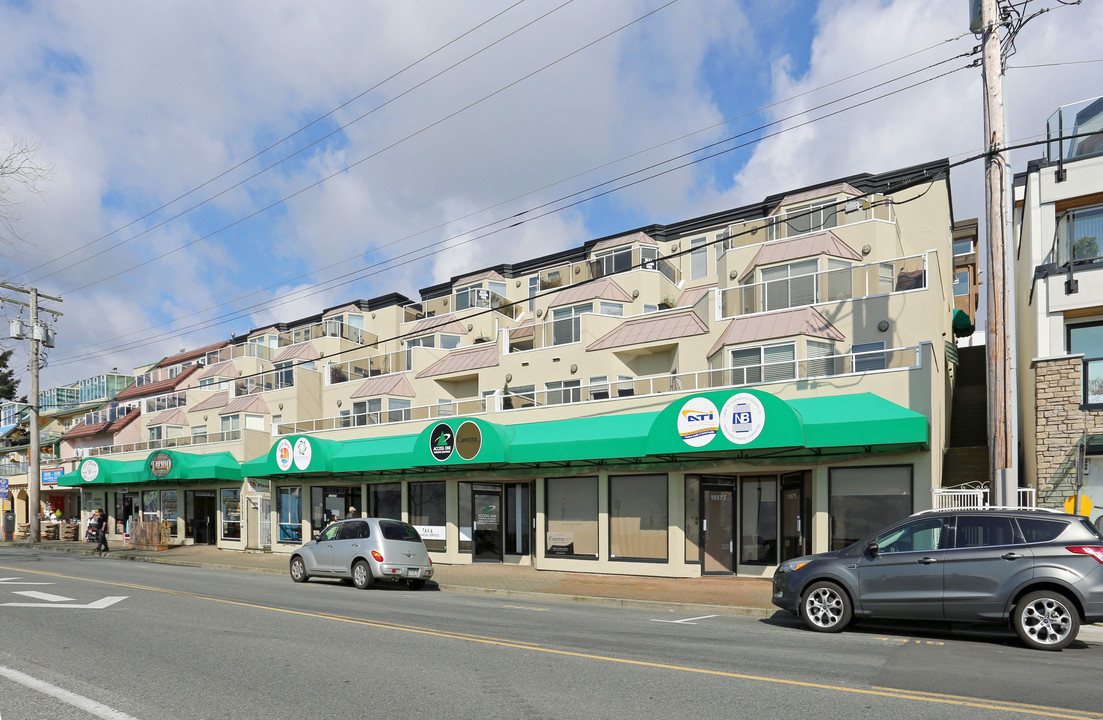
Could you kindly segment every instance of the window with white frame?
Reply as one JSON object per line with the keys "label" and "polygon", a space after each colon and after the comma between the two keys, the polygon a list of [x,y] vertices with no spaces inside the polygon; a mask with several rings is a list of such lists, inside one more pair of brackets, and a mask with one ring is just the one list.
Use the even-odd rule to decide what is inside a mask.
{"label": "window with white frame", "polygon": [[236,439],[239,437],[240,427],[240,416],[235,414],[224,416],[220,418],[220,428],[222,435],[221,439],[224,441]]}
{"label": "window with white frame", "polygon": [[623,397],[635,395],[635,385],[633,376],[623,375],[617,375],[616,392],[618,397]]}
{"label": "window with white frame", "polygon": [[151,442],[157,442],[163,439],[163,426],[152,426],[147,429],[147,440]]}
{"label": "window with white frame", "polygon": [[780,380],[792,379],[796,377],[795,366],[795,344],[787,343],[774,345],[733,349],[730,355],[731,361],[732,385],[743,385]]}
{"label": "window with white frame", "polygon": [[435,346],[435,336],[430,335],[405,340],[407,348],[419,347],[434,348]]}
{"label": "window with white frame", "polygon": [[558,404],[575,403],[580,402],[581,398],[581,382],[579,379],[572,380],[547,382],[545,386],[548,405]]}
{"label": "window with white frame", "polygon": [[1063,265],[1073,261],[1082,261],[1095,259],[1103,256],[1103,205],[1090,207],[1078,208],[1067,212],[1059,218],[1061,241],[1058,262]]}
{"label": "window with white frame", "polygon": [[805,372],[807,377],[816,377],[827,376],[835,374],[834,343],[830,342],[807,340],[806,345],[807,358]]}
{"label": "window with white frame", "polygon": [[834,201],[829,203],[810,204],[792,208],[785,211],[784,216],[785,238],[820,230],[836,227],[840,208]]}
{"label": "window with white frame", "polygon": [[553,323],[552,338],[555,345],[577,342],[581,339],[581,315],[585,313],[593,313],[593,303],[564,308],[558,308],[553,311]]}
{"label": "window with white frame", "polygon": [[640,261],[642,269],[651,270],[657,270],[658,266],[657,262],[659,253],[658,248],[651,246],[640,246]]}
{"label": "window with white frame", "polygon": [[599,302],[599,310],[600,314],[605,315],[621,317],[624,313],[623,305],[619,303],[607,302]]}
{"label": "window with white frame", "polygon": [[193,443],[202,443],[206,442],[207,437],[207,429],[206,425],[201,425],[191,427],[191,435]]}
{"label": "window with white frame", "polygon": [[708,273],[708,250],[706,237],[693,238],[690,242],[692,250],[690,254],[690,279],[697,279],[707,277]]}
{"label": "window with white frame", "polygon": [[437,400],[437,413],[438,417],[447,417],[455,415],[455,406],[453,400],[446,398]]}
{"label": "window with white frame", "polygon": [[955,255],[964,255],[972,253],[972,241],[969,237],[964,239],[958,239],[953,241],[953,250]]}
{"label": "window with white frame", "polygon": [[841,300],[853,298],[853,279],[852,264],[848,261],[832,258],[827,258],[826,286],[827,300]]}
{"label": "window with white frame", "polygon": [[410,416],[411,401],[407,399],[402,399],[390,398],[388,402],[388,422],[399,422],[409,420]]}
{"label": "window with white frame", "polygon": [[886,353],[884,353],[885,345],[884,340],[875,342],[861,343],[852,344],[851,353],[853,357],[854,372],[861,372],[886,369]]}
{"label": "window with white frame", "polygon": [[529,296],[528,308],[529,312],[533,312],[535,309],[535,298],[539,291],[539,287],[540,281],[538,276],[533,276],[528,279],[528,298]]}
{"label": "window with white frame", "polygon": [[244,419],[245,425],[245,429],[264,431],[264,416],[255,414],[245,414]]}
{"label": "window with white frame", "polygon": [[443,349],[453,349],[459,346],[461,340],[460,336],[443,334],[440,337],[440,347]]}
{"label": "window with white frame", "polygon": [[763,302],[766,310],[775,310],[812,304],[816,302],[816,273],[818,269],[818,260],[812,259],[769,268],[764,268],[760,271],[763,284]]}
{"label": "window with white frame", "polygon": [[969,283],[969,270],[963,270],[954,273],[953,292],[954,296],[967,296],[970,290]]}
{"label": "window with white frame", "polygon": [[632,246],[623,247],[597,254],[593,265],[595,277],[601,277],[629,270],[632,266]]}
{"label": "window with white frame", "polygon": [[594,376],[589,379],[589,395],[591,400],[607,399],[609,396],[608,376]]}

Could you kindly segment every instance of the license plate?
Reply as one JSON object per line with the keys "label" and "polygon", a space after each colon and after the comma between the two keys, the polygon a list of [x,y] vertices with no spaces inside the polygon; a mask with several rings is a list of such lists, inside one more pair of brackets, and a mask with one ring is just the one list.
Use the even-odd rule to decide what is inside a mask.
{"label": "license plate", "polygon": [[420,568],[407,568],[407,576],[410,577],[415,577],[415,578],[420,576]]}

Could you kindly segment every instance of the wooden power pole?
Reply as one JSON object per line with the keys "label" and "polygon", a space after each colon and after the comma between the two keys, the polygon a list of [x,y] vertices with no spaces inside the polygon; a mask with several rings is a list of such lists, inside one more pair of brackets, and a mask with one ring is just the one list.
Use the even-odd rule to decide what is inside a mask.
{"label": "wooden power pole", "polygon": [[987,262],[986,345],[988,406],[989,464],[994,503],[999,506],[1018,506],[1016,411],[1014,399],[1015,381],[1012,368],[1014,349],[1010,342],[1014,312],[1009,291],[1007,256],[1005,246],[1007,197],[1009,172],[1004,150],[1004,110],[1002,92],[1003,69],[997,0],[981,0],[981,24],[983,59],[984,125],[986,156],[985,180],[986,198]]}

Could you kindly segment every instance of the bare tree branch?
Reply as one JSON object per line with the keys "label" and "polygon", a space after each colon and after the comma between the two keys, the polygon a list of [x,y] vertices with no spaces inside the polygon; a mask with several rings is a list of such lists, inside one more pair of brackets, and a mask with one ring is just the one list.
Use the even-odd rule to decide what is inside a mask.
{"label": "bare tree branch", "polygon": [[21,190],[35,194],[44,194],[48,182],[53,174],[54,168],[52,164],[39,161],[37,157],[41,144],[24,139],[14,139],[9,147],[0,147],[0,242],[11,245],[15,240],[23,239],[15,227],[22,219],[21,213],[23,205],[17,194]]}

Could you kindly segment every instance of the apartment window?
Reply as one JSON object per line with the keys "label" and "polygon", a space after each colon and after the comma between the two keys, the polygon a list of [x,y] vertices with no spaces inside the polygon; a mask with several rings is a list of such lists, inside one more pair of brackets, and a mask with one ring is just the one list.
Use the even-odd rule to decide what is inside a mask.
{"label": "apartment window", "polygon": [[841,300],[853,298],[853,275],[851,262],[830,258],[827,261],[826,284],[827,300]]}
{"label": "apartment window", "polygon": [[813,304],[816,300],[815,274],[818,269],[818,260],[807,260],[781,266],[762,269],[761,274],[763,285],[763,300],[766,310],[775,310],[804,305]]}
{"label": "apartment window", "polygon": [[437,413],[438,417],[447,417],[455,415],[454,407],[455,408],[454,402],[450,399],[438,399],[437,404]]}
{"label": "apartment window", "polygon": [[529,312],[534,312],[535,308],[535,298],[539,291],[540,280],[538,276],[533,276],[528,279],[528,295],[529,299],[528,308]]}
{"label": "apartment window", "polygon": [[556,345],[577,342],[581,339],[581,315],[585,313],[593,313],[592,303],[553,310],[553,344]]}
{"label": "apartment window", "polygon": [[967,296],[969,293],[969,274],[968,270],[955,272],[953,287],[953,292],[954,296]]}
{"label": "apartment window", "polygon": [[524,386],[517,386],[510,388],[508,394],[503,393],[503,409],[518,409],[527,407],[531,407],[535,405],[535,385],[526,385]]}
{"label": "apartment window", "polygon": [[855,372],[862,372],[885,369],[887,364],[884,349],[886,344],[882,341],[866,343],[859,343],[852,345],[851,352],[853,359],[853,367]]}
{"label": "apartment window", "polygon": [[807,352],[806,373],[807,378],[834,375],[834,344],[830,342],[823,342],[808,340],[806,344]]}
{"label": "apartment window", "polygon": [[228,415],[220,418],[221,440],[225,441],[230,440],[237,439],[240,428],[240,415]]}
{"label": "apartment window", "polygon": [[619,375],[618,374],[617,379],[616,389],[618,397],[633,396],[635,387],[633,376]]}
{"label": "apartment window", "polygon": [[546,383],[547,405],[581,402],[581,380],[556,381]]}
{"label": "apartment window", "polygon": [[608,376],[596,376],[589,379],[589,389],[590,399],[594,400],[605,399],[609,397]]}
{"label": "apartment window", "polygon": [[276,389],[284,388],[293,386],[293,363],[290,361],[275,364],[276,374]]}
{"label": "apartment window", "polygon": [[406,399],[400,399],[390,398],[388,404],[388,422],[399,422],[411,419],[410,418],[411,401]]}
{"label": "apartment window", "polygon": [[645,246],[640,248],[641,268],[648,270],[658,270],[658,248]]}
{"label": "apartment window", "polygon": [[611,560],[623,560],[666,561],[668,552],[668,484],[666,475],[628,475],[609,477],[609,536]]}
{"label": "apartment window", "polygon": [[205,443],[207,439],[207,429],[205,424],[201,426],[193,426],[191,431],[192,444]]}
{"label": "apartment window", "polygon": [[795,345],[794,343],[731,350],[732,385],[744,385],[763,382],[792,379],[796,378],[795,357]]}
{"label": "apartment window", "polygon": [[838,208],[835,202],[825,204],[815,205],[810,204],[785,211],[785,237],[791,237],[795,235],[816,231],[837,226]]}
{"label": "apartment window", "polygon": [[1070,354],[1083,354],[1083,396],[1085,405],[1103,405],[1103,321],[1078,325],[1067,326],[1067,341]]}
{"label": "apartment window", "polygon": [[964,255],[972,253],[972,239],[960,239],[953,242],[953,250],[955,255]]}
{"label": "apartment window", "polygon": [[147,440],[150,442],[157,442],[163,439],[163,426],[154,426],[147,429]]}
{"label": "apartment window", "polygon": [[1090,260],[1101,257],[1101,249],[1103,249],[1103,205],[1087,208],[1077,209],[1064,214],[1061,219],[1064,228],[1060,262],[1066,264],[1071,261]]}
{"label": "apartment window", "polygon": [[440,335],[440,347],[443,349],[453,349],[459,346],[461,338],[459,336],[451,335]]}
{"label": "apartment window", "polygon": [[435,347],[435,336],[430,335],[417,338],[413,338],[406,340],[406,344],[407,348],[418,347],[424,347],[431,348]]}
{"label": "apartment window", "polygon": [[601,302],[599,304],[599,310],[600,314],[604,315],[622,317],[624,313],[623,305],[619,303]]}
{"label": "apartment window", "polygon": [[263,431],[264,429],[264,415],[246,414],[244,417],[245,429]]}
{"label": "apartment window", "polygon": [[645,303],[643,306],[643,314],[653,313],[658,311],[658,304],[649,304]]}
{"label": "apartment window", "polygon": [[691,240],[690,267],[690,279],[697,279],[706,277],[708,274],[708,249],[706,243],[708,238],[700,237]]}
{"label": "apartment window", "polygon": [[627,247],[599,254],[595,258],[594,266],[595,270],[594,275],[600,277],[629,270],[632,266],[632,247]]}

